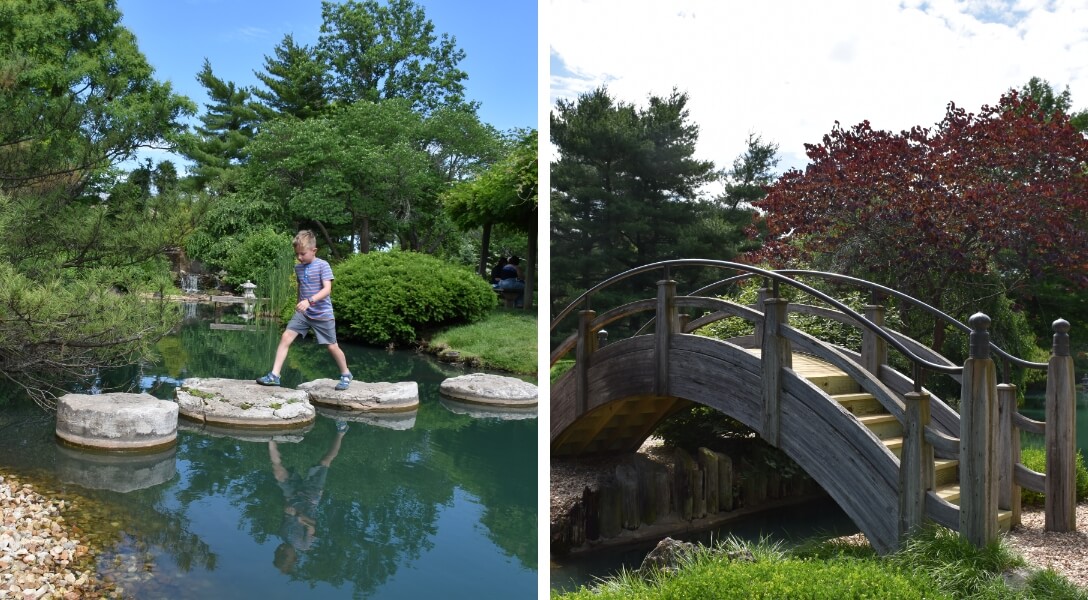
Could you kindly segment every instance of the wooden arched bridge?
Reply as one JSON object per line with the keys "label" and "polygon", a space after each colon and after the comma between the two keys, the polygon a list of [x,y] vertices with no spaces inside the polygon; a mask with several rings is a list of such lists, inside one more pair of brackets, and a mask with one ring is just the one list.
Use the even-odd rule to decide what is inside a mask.
{"label": "wooden arched bridge", "polygon": [[[553,348],[551,363],[573,354],[574,366],[551,386],[551,452],[554,458],[635,451],[664,419],[692,403],[704,404],[742,422],[793,459],[840,505],[879,552],[894,551],[905,534],[929,520],[957,531],[979,547],[996,538],[1000,530],[1019,524],[1020,487],[1045,493],[1046,529],[1067,532],[1075,529],[1075,382],[1066,321],[1056,321],[1052,356],[1047,364],[1016,358],[990,342],[988,316],[979,313],[967,325],[907,295],[873,283],[838,274],[795,270],[772,271],[725,261],[686,259],[656,263],[621,273],[587,291],[552,320],[552,333],[576,316],[577,330]],[[858,312],[807,282],[825,282],[839,288],[852,286],[970,334],[970,356],[959,366],[922,344],[885,325],[885,308],[875,301]],[[1047,370],[1046,421],[1034,421],[1017,412],[1016,387],[1008,381],[1011,368]],[[789,325],[789,313],[813,315],[853,326],[861,331],[861,348],[853,351],[816,338]],[[655,296],[597,313],[590,303],[609,287],[652,275],[658,279]],[[1047,461],[1045,474],[1027,469],[1020,461],[1020,431],[1045,434]],[[685,268],[718,269],[727,277],[686,295],[678,295],[673,273]],[[728,317],[750,321],[755,334],[724,340],[694,334],[699,328]],[[763,282],[758,301],[749,307],[712,295],[712,291],[754,277]],[[950,376],[961,388],[958,412],[923,386],[927,372]],[[626,339],[607,341],[607,327],[641,319],[644,327]],[[889,351],[897,352],[911,368],[896,370],[889,362]],[[995,357],[1001,362],[1004,383],[998,384]]]}

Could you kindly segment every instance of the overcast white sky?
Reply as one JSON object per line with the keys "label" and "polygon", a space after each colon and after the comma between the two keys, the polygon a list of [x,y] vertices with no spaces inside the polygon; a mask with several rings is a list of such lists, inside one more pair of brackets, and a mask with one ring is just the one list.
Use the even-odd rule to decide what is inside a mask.
{"label": "overcast white sky", "polygon": [[973,113],[985,104],[995,104],[1005,90],[1022,87],[1033,75],[1045,79],[1059,92],[1069,86],[1075,111],[1088,108],[1088,0],[822,0],[540,0],[548,3],[548,39],[550,46],[550,108],[560,98],[572,99],[598,85],[606,85],[613,98],[643,106],[650,95],[666,96],[674,87],[689,94],[690,119],[701,127],[697,157],[727,168],[745,149],[749,132],[779,145],[779,171],[807,164],[804,143],[819,143],[837,119],[846,128],[868,119],[874,128],[898,132],[915,125],[932,126],[943,118],[949,100]]}

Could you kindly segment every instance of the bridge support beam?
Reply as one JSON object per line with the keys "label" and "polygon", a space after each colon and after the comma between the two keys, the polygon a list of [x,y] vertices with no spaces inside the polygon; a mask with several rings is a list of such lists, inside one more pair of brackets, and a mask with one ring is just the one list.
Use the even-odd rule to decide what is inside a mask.
{"label": "bridge support beam", "polygon": [[901,539],[919,528],[924,522],[926,492],[935,489],[934,454],[933,446],[925,440],[925,429],[930,423],[930,396],[926,393],[910,392],[904,395],[905,405],[905,417],[903,443],[900,460],[899,534]]}
{"label": "bridge support beam", "polygon": [[787,313],[788,301],[781,298],[768,298],[763,301],[764,309],[764,320],[762,334],[761,358],[762,370],[762,405],[763,409],[761,434],[764,440],[774,447],[780,447],[780,421],[783,369],[792,367],[792,351],[790,342],[780,333],[780,326],[787,323]]}
{"label": "bridge support beam", "polygon": [[[887,342],[867,327],[863,329],[861,349],[862,365],[867,371],[879,377],[880,367],[887,363],[888,357]],[[885,321],[885,307],[878,305],[866,305],[863,309],[863,315],[866,319],[883,328]]]}
{"label": "bridge support beam", "polygon": [[999,418],[997,445],[998,509],[1011,511],[1010,527],[1014,527],[1020,525],[1021,499],[1021,488],[1016,482],[1014,469],[1021,456],[1021,433],[1014,418],[1017,408],[1017,387],[1012,384],[1001,384],[997,386],[998,404],[998,420]]}
{"label": "bridge support beam", "polygon": [[960,476],[960,533],[975,546],[981,548],[997,538],[998,532],[996,448],[995,439],[997,432],[997,412],[996,367],[990,355],[988,329],[992,320],[984,314],[978,313],[970,317],[970,354],[963,367],[961,395]]}
{"label": "bridge support beam", "polygon": [[669,353],[672,336],[680,331],[680,321],[675,299],[676,295],[676,280],[660,280],[658,284],[657,307],[655,324],[655,357],[656,367],[654,383],[654,391],[657,396],[669,396]]}
{"label": "bridge support beam", "polygon": [[1076,396],[1073,361],[1070,351],[1069,336],[1070,323],[1060,319],[1053,323],[1054,332],[1052,355],[1049,361],[1046,394],[1046,427],[1045,432],[1046,454],[1045,531],[1067,532],[1076,530],[1075,467],[1075,400]]}
{"label": "bridge support beam", "polygon": [[597,350],[598,338],[590,329],[597,312],[591,310],[584,310],[579,312],[579,318],[577,343],[575,351],[575,372],[576,415],[579,416],[587,412],[589,390],[588,375],[592,354]]}

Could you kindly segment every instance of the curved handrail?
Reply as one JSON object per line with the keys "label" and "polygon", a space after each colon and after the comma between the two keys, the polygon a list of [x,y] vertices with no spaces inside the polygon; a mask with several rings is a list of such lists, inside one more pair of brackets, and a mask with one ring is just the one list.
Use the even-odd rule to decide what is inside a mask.
{"label": "curved handrail", "polygon": [[834,298],[808,285],[777,272],[739,263],[709,259],[676,259],[653,263],[634,268],[609,278],[583,293],[554,318],[550,326],[552,330],[564,319],[572,313],[575,307],[598,291],[629,277],[663,268],[667,279],[671,267],[688,266],[714,267],[746,272],[792,286],[810,295],[819,299],[849,315],[863,327],[871,331],[905,356],[915,364],[933,371],[951,374],[962,373],[962,367],[944,365],[932,362],[916,355],[896,338],[888,333],[881,327]]}
{"label": "curved handrail", "polygon": [[[775,272],[790,275],[800,275],[813,276],[843,283],[849,283],[888,295],[899,299],[910,304],[966,333],[971,333],[970,327],[966,324],[921,300],[899,291],[876,283],[846,275],[819,271],[796,269],[780,269]],[[999,356],[1012,364],[1025,368],[1043,370],[1047,369],[1048,364],[1029,361],[1012,355],[991,341],[989,346]],[[693,291],[688,295],[695,295],[704,293],[726,285],[749,279],[755,275],[746,273],[727,278],[707,285]]]}

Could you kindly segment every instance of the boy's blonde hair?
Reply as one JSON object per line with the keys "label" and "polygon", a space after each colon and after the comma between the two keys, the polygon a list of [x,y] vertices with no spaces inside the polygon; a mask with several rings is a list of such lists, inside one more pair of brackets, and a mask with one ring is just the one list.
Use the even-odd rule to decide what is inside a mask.
{"label": "boy's blonde hair", "polygon": [[316,239],[311,230],[300,230],[293,239],[293,244],[296,250],[307,250],[316,248]]}

